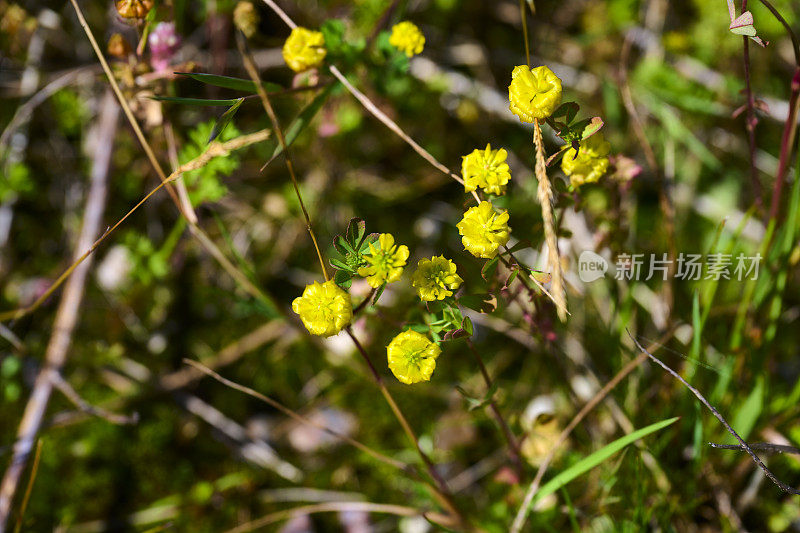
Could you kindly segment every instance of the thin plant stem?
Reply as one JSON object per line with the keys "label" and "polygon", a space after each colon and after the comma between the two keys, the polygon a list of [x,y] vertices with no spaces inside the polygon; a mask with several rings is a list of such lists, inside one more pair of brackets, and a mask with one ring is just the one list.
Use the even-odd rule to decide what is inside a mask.
{"label": "thin plant stem", "polygon": [[33,487],[38,471],[43,443],[42,439],[40,438],[37,443],[36,449],[29,479],[20,507],[14,531],[14,533],[20,533],[22,526],[24,516],[32,491]]}
{"label": "thin plant stem", "polygon": [[525,7],[525,0],[519,0],[519,4],[521,20],[523,32],[524,45],[526,58],[526,62],[528,67],[531,65],[530,56],[529,35],[528,34],[527,17]]}
{"label": "thin plant stem", "polygon": [[[755,128],[758,122],[755,113],[755,100],[751,85],[750,58],[750,38],[743,35],[743,60],[745,84],[745,91],[747,111],[745,121],[746,128],[748,139],[748,143],[750,162],[750,177],[756,206],[760,209],[762,205],[762,191],[758,176],[758,170],[756,166],[756,155],[757,149],[756,145]],[[747,0],[742,0],[742,12],[746,11],[747,7]]]}
{"label": "thin plant stem", "polygon": [[[501,429],[508,446],[509,453],[519,477],[521,478],[524,473],[519,444],[516,439],[507,422],[501,413],[493,396],[489,401],[489,406],[497,422]],[[488,390],[491,390],[494,384],[492,379],[486,367],[482,357],[474,345],[470,337],[466,337],[466,343],[475,358]]]}
{"label": "thin plant stem", "polygon": [[289,417],[301,423],[325,432],[349,444],[382,462],[404,472],[411,473],[416,476],[420,475],[409,465],[389,457],[346,435],[314,421],[285,406],[281,403],[255,390],[232,381],[222,376],[199,362],[187,358],[182,361],[226,386],[262,401]]}
{"label": "thin plant stem", "polygon": [[[518,277],[522,283],[528,294],[529,298],[533,301],[537,296],[532,287],[528,283],[527,272],[526,274],[523,269]],[[537,280],[533,277],[529,278],[557,307],[561,305],[549,291]],[[509,270],[514,270],[513,264],[506,258],[501,255],[498,255],[501,263]],[[509,249],[504,246],[507,254],[518,264],[520,263]],[[563,309],[566,314],[570,315],[565,306]]]}
{"label": "thin plant stem", "polygon": [[368,294],[353,310],[353,315],[355,316],[359,314],[368,304],[375,294],[377,289],[372,288]]}
{"label": "thin plant stem", "polygon": [[454,502],[453,497],[443,477],[438,473],[432,460],[422,449],[415,433],[405,416],[400,409],[371,360],[365,349],[352,331],[351,327],[347,326],[345,330],[366,363],[375,382],[407,436],[412,443],[438,488],[434,493],[449,512],[458,518],[460,522],[465,523],[463,516],[457,508]]}
{"label": "thin plant stem", "polygon": [[774,6],[767,0],[759,0],[785,28],[792,42],[796,65],[800,68],[800,41],[788,23],[780,14]]}
{"label": "thin plant stem", "polygon": [[665,218],[664,228],[667,242],[669,262],[667,268],[667,280],[663,286],[663,296],[668,313],[668,323],[671,319],[674,305],[674,277],[677,253],[675,234],[675,210],[670,196],[671,181],[667,179],[658,163],[654,150],[646,134],[643,121],[635,105],[628,78],[628,64],[633,42],[632,33],[628,32],[624,41],[620,55],[618,74],[618,83],[623,104],[630,117],[633,131],[639,142],[650,170],[655,176],[659,186],[659,206]]}
{"label": "thin plant stem", "polygon": [[380,513],[406,517],[421,516],[445,527],[456,527],[451,518],[438,513],[422,512],[414,508],[405,506],[356,501],[354,502],[327,502],[311,504],[275,512],[228,530],[226,533],[243,533],[259,529],[271,524],[298,516],[305,516],[316,513],[337,512],[343,513],[348,512]]}
{"label": "thin plant stem", "polygon": [[[212,142],[201,155],[179,167],[169,176],[146,195],[112,226],[106,229],[102,235],[55,280],[50,287],[32,303],[25,307],[0,313],[0,322],[8,320],[17,320],[35,311],[70,277],[76,268],[94,252],[96,248],[157,192],[179,178],[186,172],[200,168],[216,157],[226,155],[231,151],[265,140],[269,137],[269,129],[238,137],[224,143]],[[260,300],[274,307],[274,304],[269,297],[256,287],[241,273],[235,275],[236,269],[228,262],[229,271],[240,284]],[[223,265],[227,260],[212,243],[205,243],[205,239],[209,239],[200,231],[198,238]],[[220,255],[214,253],[215,248]]]}
{"label": "thin plant stem", "polygon": [[[463,179],[449,169],[400,128],[400,126],[379,109],[366,95],[351,84],[340,70],[336,66],[330,65],[329,70],[359,102],[362,106],[405,142],[416,152],[435,168],[454,180],[463,185]],[[264,0],[265,4],[273,10],[284,22],[288,26],[293,29],[298,25],[272,0]],[[481,202],[477,194],[474,190],[472,194],[476,201]]]}
{"label": "thin plant stem", "polygon": [[[112,72],[76,0],[70,0],[76,13],[79,23],[87,36],[93,49],[126,116],[147,157],[157,174],[161,182],[165,182],[167,177],[145,137]],[[171,186],[167,186],[167,190],[183,216],[192,222],[197,222],[197,218],[192,209],[183,204],[178,197],[176,192]]]}
{"label": "thin plant stem", "polygon": [[[163,185],[167,185],[167,177],[137,122],[126,99],[122,93],[110,68],[85,18],[77,0],[70,0],[80,24],[88,38],[117,99],[146,154],[148,159]],[[190,230],[200,243],[219,263],[223,268],[243,289],[262,302],[269,301],[265,294],[250,281],[247,276],[228,260],[222,252],[204,232],[199,226],[197,217],[191,205],[182,203],[174,189],[168,186],[167,190],[182,216],[188,221]]]}
{"label": "thin plant stem", "polygon": [[782,135],[778,169],[773,190],[769,215],[769,220],[776,220],[779,215],[783,185],[785,180],[794,146],[797,129],[797,123],[798,111],[800,108],[800,65],[795,70],[791,83],[791,94],[789,106],[789,113],[785,123]]}
{"label": "thin plant stem", "polygon": [[245,68],[254,83],[263,106],[273,126],[275,133],[283,152],[285,162],[302,212],[306,223],[306,228],[314,245],[323,275],[326,281],[330,280],[326,267],[312,224],[310,217],[302,197],[287,144],[282,130],[268,95],[263,86],[254,62],[246,44],[244,35],[237,31],[236,36],[237,45],[242,56]]}

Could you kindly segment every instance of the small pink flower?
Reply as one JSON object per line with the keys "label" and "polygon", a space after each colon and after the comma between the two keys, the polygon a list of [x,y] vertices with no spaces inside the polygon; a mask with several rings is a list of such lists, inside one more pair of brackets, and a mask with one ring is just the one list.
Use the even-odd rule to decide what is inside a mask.
{"label": "small pink flower", "polygon": [[150,48],[150,61],[152,68],[156,71],[163,71],[168,69],[171,61],[181,44],[181,37],[177,34],[174,23],[170,22],[163,22],[158,24],[148,37],[148,44]]}

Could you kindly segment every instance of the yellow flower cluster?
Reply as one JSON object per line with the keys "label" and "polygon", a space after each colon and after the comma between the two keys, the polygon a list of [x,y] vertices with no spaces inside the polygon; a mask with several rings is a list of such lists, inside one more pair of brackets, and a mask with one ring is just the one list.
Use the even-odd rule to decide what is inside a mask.
{"label": "yellow flower cluster", "polygon": [[595,182],[607,172],[609,165],[610,144],[604,138],[599,132],[580,142],[578,154],[573,147],[568,148],[562,158],[561,167],[564,173],[570,177],[570,182],[573,187],[577,187],[585,183]]}
{"label": "yellow flower cluster", "polygon": [[405,53],[409,58],[422,52],[425,42],[425,38],[417,26],[409,21],[403,21],[393,26],[389,41],[392,46]]}
{"label": "yellow flower cluster", "polygon": [[533,123],[535,119],[542,120],[547,118],[557,109],[561,102],[562,90],[561,80],[546,66],[540,66],[532,69],[524,65],[514,67],[512,74],[512,80],[509,86],[510,111],[518,116],[521,122]]}
{"label": "yellow flower cluster", "polygon": [[387,356],[389,368],[399,381],[406,384],[411,384],[430,380],[436,365],[436,360],[442,351],[437,343],[431,341],[424,335],[412,330],[407,330],[397,335],[387,347]]}
{"label": "yellow flower cluster", "polygon": [[471,192],[481,187],[487,193],[498,195],[505,195],[507,183],[510,179],[509,165],[506,163],[507,151],[503,148],[492,150],[489,143],[484,150],[476,149],[468,155],[462,157],[462,174],[466,192]]}
{"label": "yellow flower cluster", "polygon": [[334,335],[338,333],[352,321],[352,307],[350,295],[332,281],[327,281],[321,284],[317,282],[307,285],[301,297],[296,298],[292,304],[292,310],[299,315],[304,325],[311,334],[326,337]]}
{"label": "yellow flower cluster", "polygon": [[462,238],[462,242],[466,250],[476,257],[489,259],[496,256],[498,248],[508,242],[510,229],[508,225],[509,214],[505,210],[498,214],[494,210],[491,204],[483,200],[479,205],[466,210],[462,220],[456,225]]}
{"label": "yellow flower cluster", "polygon": [[393,235],[384,233],[379,236],[377,248],[374,243],[369,243],[369,255],[363,256],[369,265],[358,269],[358,274],[366,279],[370,286],[377,288],[386,283],[393,283],[399,279],[409,256],[408,246],[402,245],[396,245]]}
{"label": "yellow flower cluster", "polygon": [[412,284],[421,300],[426,301],[442,300],[446,297],[451,296],[454,290],[460,286],[463,280],[456,272],[457,267],[453,262],[441,256],[435,256],[429,259],[423,259],[418,262],[417,268],[412,276]]}
{"label": "yellow flower cluster", "polygon": [[322,33],[317,31],[313,31],[302,27],[295,27],[285,42],[282,51],[283,57],[287,65],[295,72],[301,72],[321,65],[327,53],[324,37]]}

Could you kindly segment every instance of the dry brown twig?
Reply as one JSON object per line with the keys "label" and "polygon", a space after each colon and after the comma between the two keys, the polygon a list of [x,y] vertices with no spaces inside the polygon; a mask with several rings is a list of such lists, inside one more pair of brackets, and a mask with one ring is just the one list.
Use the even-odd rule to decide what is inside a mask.
{"label": "dry brown twig", "polygon": [[390,514],[398,516],[423,516],[434,522],[446,527],[454,527],[458,525],[448,516],[433,512],[423,512],[411,507],[396,505],[367,502],[327,502],[302,506],[291,509],[279,511],[241,525],[227,531],[226,533],[242,533],[252,531],[276,522],[299,516],[317,513],[330,512],[364,512]]}
{"label": "dry brown twig", "polygon": [[[233,151],[267,139],[271,132],[265,129],[251,134],[241,136],[224,143],[212,142],[201,155],[181,166],[151,191],[112,226],[110,227],[96,240],[62,273],[50,287],[32,303],[25,307],[0,313],[0,321],[11,320],[17,320],[35,311],[72,275],[76,268],[90,256],[100,244],[152,196],[162,188],[178,179],[186,172],[198,169],[204,166],[213,158],[226,155]],[[254,287],[255,291],[261,291]]]}
{"label": "dry brown twig", "polygon": [[287,416],[299,422],[329,434],[347,443],[379,460],[404,472],[413,472],[412,468],[407,464],[391,458],[371,448],[348,436],[316,422],[290,409],[279,402],[250,388],[227,379],[199,362],[188,359],[182,361],[202,373],[209,376],[226,386],[255,398],[278,410]]}
{"label": "dry brown twig", "polygon": [[626,331],[639,350],[685,386],[698,398],[703,405],[707,407],[725,428],[739,443],[740,449],[744,450],[750,455],[754,462],[775,485],[783,491],[790,494],[800,495],[800,490],[794,488],[782,482],[772,473],[755,453],[750,445],[744,441],[741,437],[699,391],[691,385],[681,376],[643,347],[631,333],[626,328]]}
{"label": "dry brown twig", "polygon": [[[73,276],[69,278],[61,297],[44,359],[44,365],[37,376],[19,426],[10,464],[0,484],[0,532],[5,528],[19,481],[26,466],[37,435],[41,426],[57,376],[67,359],[74,329],[77,323],[90,261],[86,261],[76,268]],[[108,178],[114,141],[119,115],[119,109],[110,93],[105,94],[98,119],[99,141],[93,152],[90,187],[87,196],[82,225],[75,249],[75,256],[79,255],[81,250],[88,248],[100,231],[106,202]]]}

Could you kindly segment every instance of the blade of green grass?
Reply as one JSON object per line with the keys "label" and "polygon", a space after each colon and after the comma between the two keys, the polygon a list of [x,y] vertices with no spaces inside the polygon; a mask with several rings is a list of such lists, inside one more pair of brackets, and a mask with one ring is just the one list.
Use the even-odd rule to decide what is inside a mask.
{"label": "blade of green grass", "polygon": [[[175,74],[188,77],[200,82],[208,85],[251,93],[255,94],[257,92],[255,82],[245,79],[202,73],[175,72]],[[280,91],[285,88],[277,84],[268,82],[261,82],[264,89],[269,92]]]}
{"label": "blade of green grass", "polygon": [[[309,124],[325,103],[332,92],[338,84],[338,82],[327,87],[320,93],[302,110],[285,131],[285,139],[287,147],[292,145],[302,132]],[[262,170],[283,152],[282,146],[278,144],[269,160],[265,164],[262,168]]]}
{"label": "blade of green grass", "polygon": [[631,433],[603,447],[560,473],[540,488],[536,495],[531,502],[531,506],[544,497],[555,492],[576,478],[597,466],[630,444],[650,434],[660,430],[676,422],[680,417],[675,417],[655,423]]}
{"label": "blade of green grass", "polygon": [[245,98],[239,98],[231,107],[222,114],[216,122],[208,139],[209,144],[221,134],[232,119],[240,106],[243,102]]}
{"label": "blade of green grass", "polygon": [[153,96],[149,98],[153,100],[186,105],[197,106],[230,106],[235,104],[240,99],[205,99],[195,98],[175,97]]}

